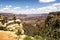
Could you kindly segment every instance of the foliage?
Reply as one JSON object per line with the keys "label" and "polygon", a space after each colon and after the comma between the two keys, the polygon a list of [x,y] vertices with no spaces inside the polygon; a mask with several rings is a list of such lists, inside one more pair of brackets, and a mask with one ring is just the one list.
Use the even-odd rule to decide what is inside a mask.
{"label": "foliage", "polygon": [[6,27],[0,26],[0,30],[4,30],[5,28]]}
{"label": "foliage", "polygon": [[33,38],[35,38],[35,40],[45,40],[40,36],[37,35]]}
{"label": "foliage", "polygon": [[13,20],[16,20],[16,15],[13,15]]}
{"label": "foliage", "polygon": [[[32,26],[35,24],[33,23],[27,23],[29,24],[24,23],[24,26],[25,34],[33,36],[38,35],[43,37],[44,39],[49,40],[60,40],[60,12],[52,12],[50,13],[49,13],[45,21],[46,22],[44,22],[40,24],[39,24],[36,22],[35,21],[36,26]],[[31,32],[31,30],[32,30],[32,31]]]}
{"label": "foliage", "polygon": [[46,39],[51,40],[59,40],[60,36],[59,33],[60,33],[59,29],[60,31],[60,12],[53,12],[49,13],[49,14],[45,22],[45,30],[46,34],[45,32],[46,35],[44,36],[49,37]]}
{"label": "foliage", "polygon": [[[60,40],[60,12],[53,12],[49,13],[44,23],[43,21],[42,23],[38,21],[37,23],[35,19],[33,23],[33,21],[26,23],[25,22],[23,23],[24,29],[25,34],[28,35],[30,35],[26,37],[25,36],[24,40],[32,40],[30,36],[31,36],[35,37],[34,38],[34,40]],[[18,36],[22,33],[21,32],[18,28],[18,32],[16,33]],[[7,17],[6,19],[4,19],[3,23],[7,21]],[[2,27],[0,27],[0,30],[4,30],[4,28]],[[15,21],[16,19],[15,14],[13,18]],[[38,24],[38,22],[39,22],[39,23]],[[37,35],[39,36],[36,36]]]}
{"label": "foliage", "polygon": [[18,35],[22,34],[20,33],[22,32],[18,29],[19,30],[15,33]]}
{"label": "foliage", "polygon": [[23,39],[25,40],[34,40],[30,38],[32,37],[28,36]]}

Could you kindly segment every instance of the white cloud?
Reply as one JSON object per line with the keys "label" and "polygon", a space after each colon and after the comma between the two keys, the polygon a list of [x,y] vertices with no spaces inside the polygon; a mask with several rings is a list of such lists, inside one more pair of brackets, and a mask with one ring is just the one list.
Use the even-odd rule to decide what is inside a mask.
{"label": "white cloud", "polygon": [[29,14],[33,13],[34,14],[44,13],[55,12],[56,11],[60,11],[60,3],[57,3],[53,4],[49,6],[39,8],[35,9],[34,8],[23,11],[24,13]]}
{"label": "white cloud", "polygon": [[[19,11],[13,8],[7,7],[5,7],[1,9],[0,12],[1,13],[16,13],[14,14],[18,13],[17,14],[21,11]],[[16,8],[17,8],[17,7],[16,6]]]}
{"label": "white cloud", "polygon": [[39,8],[36,10],[40,13],[47,13],[56,11],[58,9],[56,7],[52,5],[53,6],[50,6]]}
{"label": "white cloud", "polygon": [[55,0],[39,0],[39,2],[45,3],[57,1]]}
{"label": "white cloud", "polygon": [[12,5],[6,5],[6,8],[8,8],[12,7]]}
{"label": "white cloud", "polygon": [[10,8],[12,7],[6,7],[1,9],[0,12],[11,13],[20,14],[18,13],[25,14],[36,14],[47,13],[51,12],[60,11],[60,3],[57,3],[53,4],[49,6],[38,8],[37,9],[33,8],[29,9],[30,8],[24,9],[26,10],[18,9],[21,7]]}
{"label": "white cloud", "polygon": [[13,9],[20,9],[22,7],[16,7]]}

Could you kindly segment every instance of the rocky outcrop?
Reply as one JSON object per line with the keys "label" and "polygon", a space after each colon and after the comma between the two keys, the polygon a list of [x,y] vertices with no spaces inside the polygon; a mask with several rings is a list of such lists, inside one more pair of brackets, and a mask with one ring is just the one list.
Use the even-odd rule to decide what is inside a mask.
{"label": "rocky outcrop", "polygon": [[49,37],[51,39],[49,40],[53,40],[52,38],[56,39],[55,40],[59,40],[60,36],[60,12],[53,12],[49,13],[49,15],[47,17],[47,18],[45,22],[45,35]]}

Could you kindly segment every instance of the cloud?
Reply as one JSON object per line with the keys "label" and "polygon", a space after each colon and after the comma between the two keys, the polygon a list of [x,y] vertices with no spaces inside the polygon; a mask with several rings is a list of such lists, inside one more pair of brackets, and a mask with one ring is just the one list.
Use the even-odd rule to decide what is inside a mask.
{"label": "cloud", "polygon": [[10,7],[11,6],[7,6],[3,8],[0,10],[0,13],[16,13],[14,14],[18,13],[17,14],[21,12],[16,9],[19,7],[15,7],[15,9]]}
{"label": "cloud", "polygon": [[27,14],[36,14],[47,13],[51,12],[60,11],[60,3],[55,3],[53,4],[48,6],[35,9],[35,8],[28,9],[22,12],[22,13]]}
{"label": "cloud", "polygon": [[44,3],[53,2],[57,0],[39,0],[39,2]]}
{"label": "cloud", "polygon": [[[58,6],[58,4],[57,5],[53,4],[49,6],[43,7],[42,8],[39,8],[37,9],[38,13],[49,13],[50,12],[60,11],[60,6]],[[60,5],[60,4],[59,5]],[[59,10],[58,10],[59,9]]]}
{"label": "cloud", "polygon": [[12,7],[12,5],[7,5],[4,7],[8,8]]}
{"label": "cloud", "polygon": [[20,9],[22,7],[14,7],[16,8],[12,8],[15,9]]}
{"label": "cloud", "polygon": [[9,13],[20,14],[20,13],[23,14],[36,14],[47,13],[51,12],[60,11],[60,3],[55,3],[53,4],[45,7],[37,8],[38,9],[32,8],[30,9],[28,8],[24,10],[25,9],[21,10],[23,9],[18,9],[21,7],[10,8],[12,7],[5,7],[1,9],[0,8],[0,12]]}
{"label": "cloud", "polygon": [[35,8],[30,8],[32,9],[27,9],[23,11],[20,12],[23,14],[36,14],[37,12]]}

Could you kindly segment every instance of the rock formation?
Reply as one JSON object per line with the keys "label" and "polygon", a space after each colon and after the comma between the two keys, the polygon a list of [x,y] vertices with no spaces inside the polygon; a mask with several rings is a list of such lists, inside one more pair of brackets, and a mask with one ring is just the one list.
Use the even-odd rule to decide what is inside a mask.
{"label": "rock formation", "polygon": [[60,12],[50,12],[47,17],[47,18],[45,22],[45,32],[46,36],[47,36],[51,39],[49,40],[53,40],[52,38],[56,39],[55,40],[59,40],[60,36]]}

